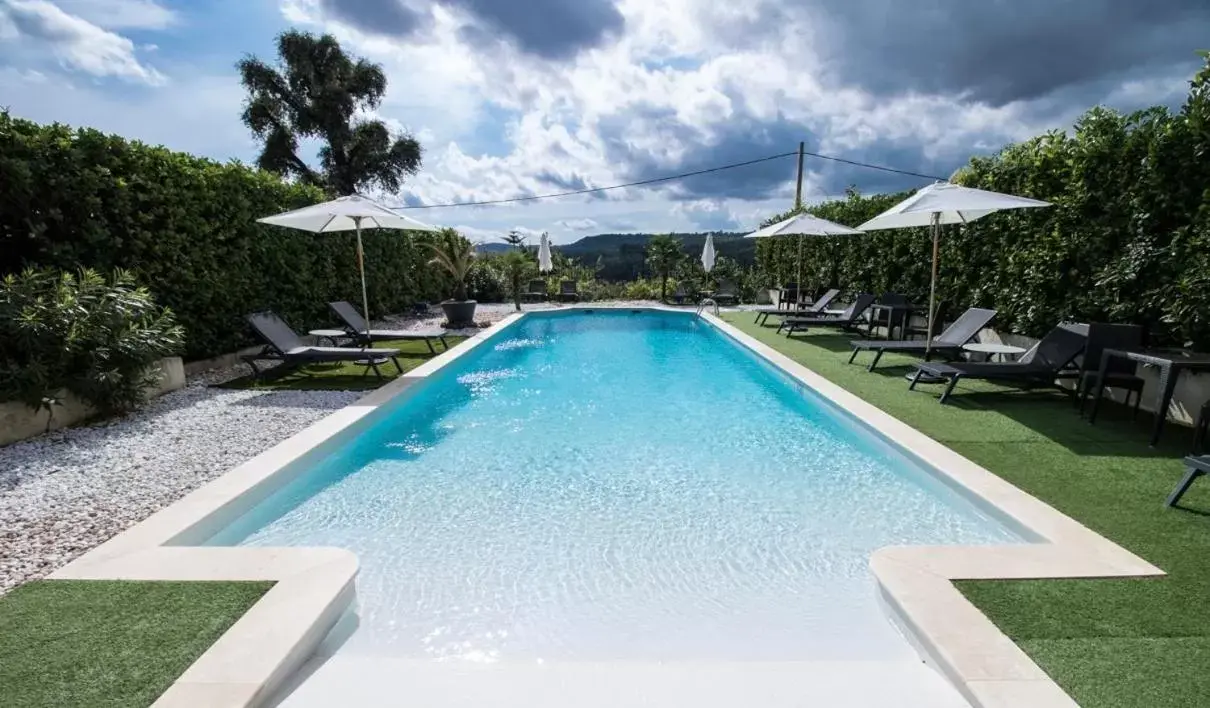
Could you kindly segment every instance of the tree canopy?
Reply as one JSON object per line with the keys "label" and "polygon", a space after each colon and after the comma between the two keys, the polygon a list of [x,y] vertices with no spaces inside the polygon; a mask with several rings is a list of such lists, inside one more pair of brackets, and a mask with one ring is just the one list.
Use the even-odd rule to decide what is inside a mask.
{"label": "tree canopy", "polygon": [[[257,164],[263,169],[319,187],[334,196],[353,194],[372,186],[396,193],[406,177],[415,174],[421,165],[422,147],[411,134],[393,135],[383,121],[368,117],[380,104],[388,83],[381,66],[346,54],[332,35],[318,36],[291,30],[277,37],[278,64],[274,67],[249,54],[237,64],[243,85],[248,91],[242,118],[263,146]],[[299,141],[304,138],[320,139],[319,166],[316,170],[299,155]]]}

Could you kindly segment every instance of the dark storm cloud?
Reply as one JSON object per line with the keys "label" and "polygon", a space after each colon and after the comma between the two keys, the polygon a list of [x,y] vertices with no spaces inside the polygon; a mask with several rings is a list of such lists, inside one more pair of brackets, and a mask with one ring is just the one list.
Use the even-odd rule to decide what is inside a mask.
{"label": "dark storm cloud", "polygon": [[480,47],[503,40],[511,43],[524,52],[547,59],[566,59],[584,49],[596,46],[623,30],[624,19],[612,0],[527,0],[516,2],[497,0],[321,0],[322,5],[336,17],[364,31],[377,34],[402,37],[410,36],[430,18],[432,5],[438,4],[462,10],[472,17],[475,24],[464,29],[463,36],[469,45]]}
{"label": "dark storm cloud", "polygon": [[581,175],[573,173],[568,177],[564,177],[550,170],[544,170],[535,175],[535,179],[539,181],[557,188],[563,191],[575,191],[588,189],[589,185]]}
{"label": "dark storm cloud", "polygon": [[410,35],[425,23],[427,16],[397,0],[320,0],[321,6],[335,17],[364,32],[383,35],[404,37]]}
{"label": "dark storm cloud", "polygon": [[[601,122],[598,127],[606,149],[606,156],[612,163],[625,166],[628,181],[638,181],[702,170],[796,150],[799,140],[807,140],[809,149],[813,138],[804,127],[780,118],[768,122],[737,116],[717,128],[713,136],[702,136],[697,129],[679,122],[671,109],[639,108]],[[677,199],[696,199],[706,197],[724,197],[759,199],[767,196],[794,177],[795,165],[793,158],[785,158],[687,178],[656,186]],[[675,164],[667,164],[646,151],[638,149],[625,140],[627,123],[636,119],[656,125],[661,139],[669,143],[689,146],[685,158]]]}
{"label": "dark storm cloud", "polygon": [[504,34],[523,51],[548,59],[559,59],[571,57],[581,50],[596,46],[623,29],[624,19],[612,0],[525,0],[521,2],[503,2],[499,0],[440,0],[446,4],[461,7],[475,16],[487,30]]}
{"label": "dark storm cloud", "polygon": [[965,0],[925,0],[910,3],[893,0],[850,0],[844,3],[824,3],[820,0],[775,0],[808,21],[833,74],[841,83],[857,84],[877,93],[890,94],[912,91],[949,94],[964,93],[974,99],[996,105],[1043,96],[1058,89],[1152,68],[1198,63],[1194,51],[1210,43],[1210,2],[1203,0],[1016,0],[1009,2],[985,2]]}

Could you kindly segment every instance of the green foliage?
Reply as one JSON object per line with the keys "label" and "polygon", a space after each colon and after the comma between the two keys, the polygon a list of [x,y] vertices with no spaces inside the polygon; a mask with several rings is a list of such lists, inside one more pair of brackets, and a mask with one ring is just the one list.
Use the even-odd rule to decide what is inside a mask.
{"label": "green foliage", "polygon": [[[999,310],[997,325],[1037,337],[1061,320],[1130,322],[1147,326],[1155,343],[1210,345],[1210,62],[1193,79],[1187,101],[1177,114],[1159,106],[1127,115],[1096,107],[1081,117],[1070,133],[1053,132],[1005,148],[995,156],[973,159],[954,179],[964,185],[1053,201],[1055,208],[1003,212],[962,227],[946,227],[942,240],[938,298],[958,308],[981,305]],[[925,300],[929,284],[930,241],[924,230],[879,231],[863,236],[807,239],[803,251],[803,283],[875,292],[894,291]],[[861,196],[852,192],[844,199],[810,207],[812,213],[844,224],[859,225],[905,195]],[[794,239],[760,239],[757,262],[765,286],[795,279]]]}
{"label": "green foliage", "polygon": [[681,260],[685,257],[682,248],[681,242],[666,234],[651,236],[646,246],[646,257],[648,265],[660,280],[660,301],[667,300],[667,282],[671,274]]}
{"label": "green foliage", "polygon": [[521,297],[528,278],[537,272],[537,264],[529,252],[522,250],[511,250],[496,259],[512,294],[517,312],[521,310]]}
{"label": "green foliage", "polygon": [[516,249],[521,249],[525,247],[526,241],[526,237],[516,230],[513,230],[501,238],[501,241]]}
{"label": "green foliage", "polygon": [[[366,119],[358,116],[379,106],[386,88],[386,78],[380,65],[346,55],[333,35],[317,36],[290,29],[277,37],[278,67],[271,66],[254,57],[248,56],[236,64],[248,94],[242,119],[263,144],[258,166],[279,175],[296,177],[307,184],[320,187],[333,196],[354,194],[366,187],[377,186],[387,192],[398,192],[405,176],[416,174],[421,164],[422,147],[411,135],[392,136],[383,121]],[[316,172],[298,154],[299,138],[321,139],[320,171]]]}
{"label": "green foliage", "polygon": [[156,372],[149,367],[160,358],[176,353],[182,346],[183,332],[168,309],[157,306],[146,288],[138,287],[129,272],[117,271],[109,281],[90,269],[74,274],[33,268],[5,276],[0,283],[0,400],[14,400],[52,412],[62,390],[70,392],[106,415],[128,411],[143,401],[145,389],[155,381]]}
{"label": "green foliage", "polygon": [[445,271],[453,279],[453,300],[467,300],[467,280],[475,261],[474,245],[453,229],[443,229],[434,241],[427,244],[433,256],[429,264]]}
{"label": "green foliage", "polygon": [[[105,273],[122,267],[153,292],[158,302],[170,308],[186,331],[185,356],[196,359],[228,352],[252,343],[243,315],[261,309],[273,309],[298,330],[332,324],[326,302],[339,299],[361,302],[353,233],[314,234],[256,224],[257,218],[323,201],[324,194],[314,187],[285,183],[274,175],[233,163],[223,164],[85,129],[75,131],[63,125],[42,126],[0,114],[0,274],[17,272],[27,266],[45,266],[71,272],[85,266]],[[433,236],[370,229],[363,233],[371,313],[400,312],[419,300],[434,300],[448,285],[448,278],[426,265],[423,244]]]}

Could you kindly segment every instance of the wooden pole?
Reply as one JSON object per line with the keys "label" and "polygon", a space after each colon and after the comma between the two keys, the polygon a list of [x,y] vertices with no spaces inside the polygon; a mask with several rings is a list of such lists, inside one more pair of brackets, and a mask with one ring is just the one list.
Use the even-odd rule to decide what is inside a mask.
{"label": "wooden pole", "polygon": [[800,142],[798,152],[797,172],[796,193],[794,207],[796,211],[802,208],[802,194],[803,176],[804,162],[805,142]]}
{"label": "wooden pole", "polygon": [[935,325],[934,321],[936,310],[936,300],[935,295],[939,264],[939,241],[941,233],[941,216],[940,212],[933,213],[932,225],[933,237],[932,264],[927,334],[926,345],[926,361],[931,349],[931,344]]}

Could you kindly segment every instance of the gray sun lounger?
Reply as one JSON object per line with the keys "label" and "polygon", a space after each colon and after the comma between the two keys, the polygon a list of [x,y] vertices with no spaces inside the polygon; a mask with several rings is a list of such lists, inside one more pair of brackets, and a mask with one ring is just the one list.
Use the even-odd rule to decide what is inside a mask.
{"label": "gray sun lounger", "polygon": [[840,289],[830,289],[808,307],[802,310],[782,308],[756,308],[756,323],[762,326],[767,323],[768,316],[798,316],[820,314],[840,293]]}
{"label": "gray sun lounger", "polygon": [[916,354],[928,354],[926,361],[934,355],[949,359],[957,359],[963,351],[962,347],[971,340],[994,319],[997,313],[994,309],[970,308],[940,334],[929,343],[923,340],[880,341],[874,340],[855,340],[850,343],[853,348],[849,361],[851,365],[860,351],[874,351],[875,355],[867,370],[873,372],[884,352],[894,352]]}
{"label": "gray sun lounger", "polygon": [[842,329],[853,329],[865,313],[874,304],[875,296],[868,293],[860,293],[844,312],[837,316],[789,317],[784,318],[776,331],[780,334],[784,329],[788,337],[797,331],[805,331],[811,327],[830,327]]}
{"label": "gray sun lounger", "polygon": [[1037,345],[1016,362],[993,363],[989,362],[917,363],[909,390],[913,390],[923,375],[947,380],[948,384],[939,401],[945,404],[960,379],[979,379],[1022,384],[1027,386],[1040,385],[1055,385],[1055,381],[1083,350],[1086,344],[1086,336],[1061,325],[1051,330]]}
{"label": "gray sun lounger", "polygon": [[733,304],[738,302],[739,298],[736,285],[730,281],[721,281],[717,289],[708,296],[719,304]]}
{"label": "gray sun lounger", "polygon": [[311,363],[357,361],[366,361],[367,373],[371,368],[379,378],[384,378],[378,366],[389,360],[394,363],[399,373],[403,371],[398,359],[399,350],[362,348],[307,346],[301,339],[282,319],[273,312],[267,311],[247,315],[248,324],[266,344],[260,352],[240,357],[252,368],[254,377],[259,378],[262,372],[256,365],[257,360],[279,360],[288,365],[301,365]]}
{"label": "gray sun lounger", "polygon": [[580,298],[577,287],[577,282],[572,280],[564,280],[560,282],[559,302],[578,302]]}
{"label": "gray sun lounger", "polygon": [[445,338],[448,334],[446,330],[439,328],[434,328],[419,330],[387,330],[369,329],[367,337],[368,324],[355,307],[347,301],[329,302],[330,310],[343,322],[345,331],[349,333],[349,337],[363,344],[371,344],[376,341],[397,340],[423,340],[434,355],[436,351],[432,343],[434,339],[440,341],[444,348],[448,350],[448,344]]}

